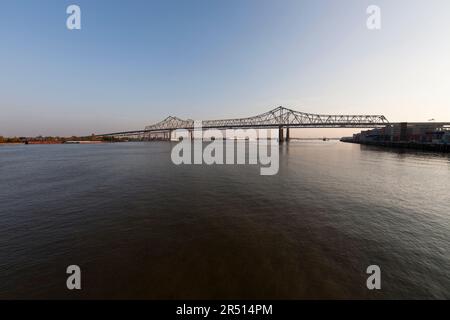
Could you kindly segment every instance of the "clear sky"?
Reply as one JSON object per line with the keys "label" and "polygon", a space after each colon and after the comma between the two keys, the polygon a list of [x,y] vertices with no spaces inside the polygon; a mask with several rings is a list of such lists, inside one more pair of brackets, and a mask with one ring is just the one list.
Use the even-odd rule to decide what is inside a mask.
{"label": "clear sky", "polygon": [[[8,136],[41,135],[76,135],[138,129],[174,114],[182,118],[205,119],[251,116],[281,105],[301,111],[316,113],[384,114],[390,121],[450,121],[450,0],[339,0],[238,0],[165,0],[158,1],[70,0],[2,0],[0,6],[0,135]],[[80,5],[82,13],[82,30],[69,31],[66,27],[66,7],[71,4]],[[371,31],[366,28],[366,9],[371,3],[381,7],[381,30]],[[328,131],[303,131],[306,136],[337,135]]]}

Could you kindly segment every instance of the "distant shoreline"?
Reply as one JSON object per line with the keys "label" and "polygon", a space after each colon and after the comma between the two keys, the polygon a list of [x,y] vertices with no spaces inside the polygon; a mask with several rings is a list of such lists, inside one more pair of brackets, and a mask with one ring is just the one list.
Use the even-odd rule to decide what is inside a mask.
{"label": "distant shoreline", "polygon": [[0,146],[4,146],[15,145],[20,145],[25,144],[20,142],[18,143],[0,143]]}
{"label": "distant shoreline", "polygon": [[16,142],[4,143],[0,143],[0,146],[5,146],[24,145],[49,145],[70,144],[99,144],[108,143],[110,142],[98,141],[30,141],[28,142]]}
{"label": "distant shoreline", "polygon": [[[100,144],[118,142],[141,142],[132,140],[128,141],[101,141],[93,140],[95,141],[84,140],[86,141],[80,140],[60,140],[56,141],[52,141],[34,141],[12,142],[1,142],[0,145],[1,146],[28,145],[48,145],[71,144]],[[290,140],[305,141],[327,141],[331,140],[334,141],[338,141],[342,138],[290,138]],[[158,139],[154,141],[159,141]],[[173,141],[178,141],[177,139]],[[207,140],[203,140],[206,142]],[[160,140],[163,141],[165,140]]]}

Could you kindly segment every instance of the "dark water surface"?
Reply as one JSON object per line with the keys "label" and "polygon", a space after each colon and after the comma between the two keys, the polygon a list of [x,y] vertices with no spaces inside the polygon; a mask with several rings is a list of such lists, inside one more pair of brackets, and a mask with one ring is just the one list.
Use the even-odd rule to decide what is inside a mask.
{"label": "dark water surface", "polygon": [[[294,142],[281,146],[279,175],[259,176],[259,166],[174,166],[170,159],[171,143],[165,142],[90,145],[0,146],[0,298],[303,298],[450,298],[450,159],[448,155],[405,153],[336,142]],[[82,291],[75,292],[66,289],[66,267],[72,264],[80,265],[82,272]],[[376,292],[366,289],[366,267],[372,264],[380,265],[382,274],[382,289]]]}

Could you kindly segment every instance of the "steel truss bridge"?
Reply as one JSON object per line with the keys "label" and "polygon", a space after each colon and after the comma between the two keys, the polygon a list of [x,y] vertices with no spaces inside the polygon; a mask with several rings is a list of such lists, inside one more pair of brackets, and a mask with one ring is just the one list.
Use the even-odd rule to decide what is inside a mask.
{"label": "steel truss bridge", "polygon": [[[255,116],[243,118],[216,120],[206,120],[201,122],[203,129],[234,129],[241,128],[245,129],[252,128],[257,129],[272,128],[270,129],[279,128],[280,140],[284,140],[283,133],[283,129],[286,128],[286,140],[289,140],[289,128],[371,128],[384,127],[390,123],[383,115],[328,115],[305,113],[282,107],[278,107],[265,113]],[[184,129],[190,132],[194,129],[194,120],[189,119],[185,120],[176,117],[170,116],[162,121],[152,125],[146,126],[144,130],[129,131],[104,134],[97,136],[116,137],[150,138],[152,134],[163,134],[163,138],[170,139],[172,131],[180,129]]]}

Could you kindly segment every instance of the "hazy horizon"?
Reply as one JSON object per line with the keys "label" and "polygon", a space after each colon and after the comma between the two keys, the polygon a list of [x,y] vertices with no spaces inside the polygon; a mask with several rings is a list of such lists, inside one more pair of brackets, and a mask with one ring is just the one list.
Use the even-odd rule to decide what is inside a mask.
{"label": "hazy horizon", "polygon": [[[444,0],[422,1],[368,1],[348,0],[339,2],[282,0],[216,1],[199,0],[183,1],[92,1],[82,0],[11,1],[3,1],[0,13],[0,38],[2,42],[0,53],[0,112],[0,136],[23,136],[52,135],[67,136],[141,129],[170,115],[194,119],[213,119],[247,117],[259,114],[281,105],[298,111],[323,114],[383,114],[390,122],[411,121],[450,121],[450,2]],[[360,129],[300,129],[293,132],[296,137],[336,137],[352,134]],[[82,14],[82,30],[66,29],[66,7],[71,4],[80,5]],[[381,7],[381,30],[367,30],[367,7],[372,4]]]}

